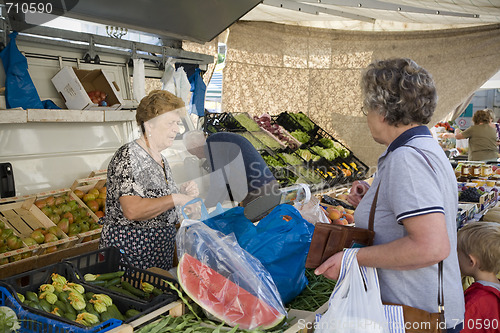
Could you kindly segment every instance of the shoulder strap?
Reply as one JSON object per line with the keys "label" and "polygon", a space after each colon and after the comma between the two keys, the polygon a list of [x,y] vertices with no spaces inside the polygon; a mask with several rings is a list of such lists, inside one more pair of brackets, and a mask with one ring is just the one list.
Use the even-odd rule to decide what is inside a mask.
{"label": "shoulder strap", "polygon": [[402,145],[406,147],[410,147],[412,148],[416,151],[422,156],[433,171],[436,172],[431,163],[429,159],[421,149],[417,147],[409,145]]}

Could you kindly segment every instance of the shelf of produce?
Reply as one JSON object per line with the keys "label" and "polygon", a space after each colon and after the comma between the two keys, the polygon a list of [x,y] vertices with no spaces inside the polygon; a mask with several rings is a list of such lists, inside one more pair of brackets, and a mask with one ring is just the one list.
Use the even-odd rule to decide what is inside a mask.
{"label": "shelf of produce", "polygon": [[32,122],[36,123],[43,122],[110,122],[131,121],[135,121],[135,110],[79,110],[57,109],[29,109],[25,110],[19,109],[10,109],[6,110],[0,110],[1,115],[0,119],[0,123],[25,123]]}

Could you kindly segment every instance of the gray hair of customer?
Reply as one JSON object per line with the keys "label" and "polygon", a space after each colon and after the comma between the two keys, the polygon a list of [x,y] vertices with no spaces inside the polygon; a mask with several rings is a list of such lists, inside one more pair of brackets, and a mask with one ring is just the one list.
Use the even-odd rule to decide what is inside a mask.
{"label": "gray hair of customer", "polygon": [[428,124],[435,110],[437,102],[437,94],[434,81],[429,72],[410,59],[404,58],[399,58],[372,62],[362,75],[362,87],[365,98],[363,107],[370,111],[374,111],[384,116],[388,124],[396,127],[399,125],[407,125],[412,123],[423,124]]}

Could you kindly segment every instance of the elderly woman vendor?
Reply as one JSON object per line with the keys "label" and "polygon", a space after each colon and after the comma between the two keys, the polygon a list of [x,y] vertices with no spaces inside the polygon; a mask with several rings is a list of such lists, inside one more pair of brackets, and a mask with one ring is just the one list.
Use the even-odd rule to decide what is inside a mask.
{"label": "elderly woman vendor", "polygon": [[108,167],[106,210],[101,238],[100,247],[114,246],[123,250],[134,266],[142,268],[158,267],[167,270],[172,267],[175,247],[176,225],[179,221],[179,207],[198,195],[198,190],[194,182],[185,183],[179,189],[173,179],[171,169],[161,152],[172,145],[179,130],[178,124],[185,111],[183,100],[166,91],[154,90],[141,100],[136,112],[136,120],[142,134],[139,138],[120,147],[113,156]]}

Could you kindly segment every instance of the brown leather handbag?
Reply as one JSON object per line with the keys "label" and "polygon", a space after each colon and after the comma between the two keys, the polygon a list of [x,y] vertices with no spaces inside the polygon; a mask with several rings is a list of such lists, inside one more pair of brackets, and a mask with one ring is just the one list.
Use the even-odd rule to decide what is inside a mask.
{"label": "brown leather handbag", "polygon": [[316,223],[305,265],[306,268],[316,268],[331,256],[338,252],[342,251],[346,248],[360,246],[367,246],[372,245],[375,233],[373,230],[373,223],[379,187],[378,187],[370,210],[369,229],[360,228],[349,226],[320,223]]}

